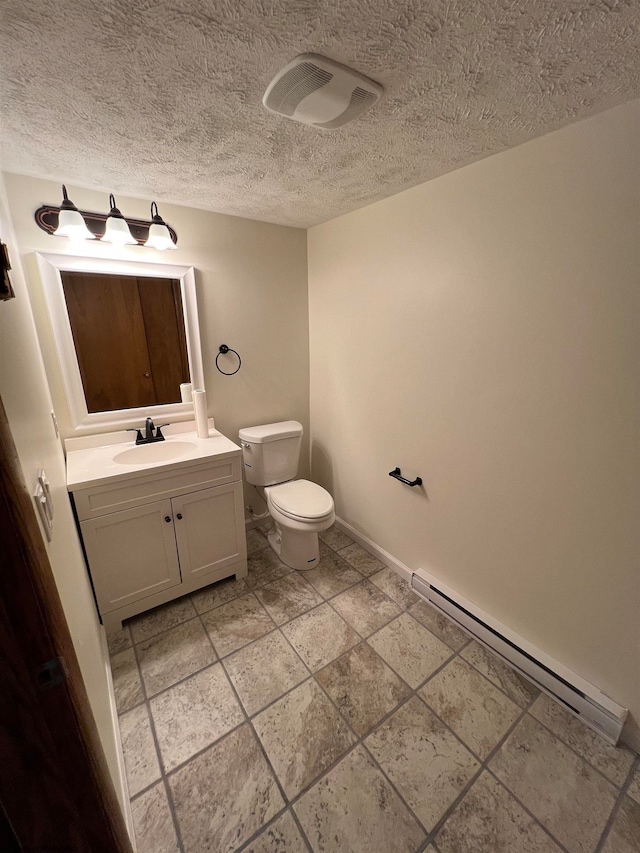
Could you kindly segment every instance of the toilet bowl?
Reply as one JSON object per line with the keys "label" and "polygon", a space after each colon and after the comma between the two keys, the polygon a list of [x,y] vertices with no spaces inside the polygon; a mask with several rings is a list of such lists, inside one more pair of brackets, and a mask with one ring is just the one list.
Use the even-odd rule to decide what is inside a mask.
{"label": "toilet bowl", "polygon": [[319,561],[319,550],[318,533],[331,527],[335,519],[333,499],[326,490],[312,482],[302,479],[264,488],[267,506],[275,524],[275,529],[268,534],[268,540],[272,548],[286,565],[301,570],[312,569]]}
{"label": "toilet bowl", "polygon": [[320,559],[319,554],[318,532],[328,529],[334,523],[335,515],[333,499],[329,493],[319,485],[304,479],[294,480],[298,465],[303,428],[296,420],[241,429],[239,433],[247,482],[258,487],[263,487],[268,509],[276,527],[268,535],[269,544],[287,566],[300,570],[308,570],[317,565]]}

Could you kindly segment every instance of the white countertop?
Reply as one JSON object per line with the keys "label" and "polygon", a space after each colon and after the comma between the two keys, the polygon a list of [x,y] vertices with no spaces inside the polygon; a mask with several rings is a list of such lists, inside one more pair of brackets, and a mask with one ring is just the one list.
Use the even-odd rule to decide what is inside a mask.
{"label": "white countertop", "polygon": [[215,429],[210,429],[209,438],[198,438],[193,423],[169,425],[163,432],[167,445],[173,442],[188,442],[191,446],[185,454],[169,461],[159,462],[124,464],[114,461],[114,457],[126,450],[135,447],[135,436],[129,432],[117,432],[71,439],[66,442],[67,458],[67,490],[74,491],[99,485],[136,478],[147,472],[152,473],[189,467],[212,458],[233,455],[241,452],[239,447]]}

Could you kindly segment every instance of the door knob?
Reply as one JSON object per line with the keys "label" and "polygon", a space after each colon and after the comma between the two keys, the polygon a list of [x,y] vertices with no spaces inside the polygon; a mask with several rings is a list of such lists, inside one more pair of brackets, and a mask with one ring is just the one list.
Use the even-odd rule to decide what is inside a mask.
{"label": "door knob", "polygon": [[171,521],[171,517],[169,516],[165,516],[165,522],[170,523]]}
{"label": "door knob", "polygon": [[182,514],[178,513],[177,516],[176,516],[178,520],[181,520],[183,518]]}

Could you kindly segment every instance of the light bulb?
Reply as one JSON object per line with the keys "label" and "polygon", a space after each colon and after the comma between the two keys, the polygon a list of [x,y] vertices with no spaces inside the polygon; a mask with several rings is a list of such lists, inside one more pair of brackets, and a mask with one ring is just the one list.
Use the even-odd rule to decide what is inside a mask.
{"label": "light bulb", "polygon": [[168,228],[158,213],[156,202],[152,202],[151,206],[152,222],[149,229],[149,234],[145,246],[153,248],[160,251],[177,248],[172,239]]}
{"label": "light bulb", "polygon": [[59,211],[58,226],[55,232],[53,232],[55,236],[64,236],[76,241],[78,240],[93,239],[94,235],[89,231],[81,214],[73,203],[68,198],[66,188],[63,184],[63,200]]}
{"label": "light bulb", "polygon": [[131,233],[129,225],[116,206],[114,194],[110,194],[109,198],[110,202],[110,212],[106,222],[105,232],[101,240],[118,246],[131,245],[136,245],[137,242]]}

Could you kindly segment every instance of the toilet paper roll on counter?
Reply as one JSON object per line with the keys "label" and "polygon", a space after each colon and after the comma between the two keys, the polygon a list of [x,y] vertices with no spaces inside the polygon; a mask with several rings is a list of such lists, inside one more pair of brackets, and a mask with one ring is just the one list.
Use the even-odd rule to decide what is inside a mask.
{"label": "toilet paper roll on counter", "polygon": [[181,383],[180,388],[181,402],[185,403],[192,402],[192,383]]}
{"label": "toilet paper roll on counter", "polygon": [[206,392],[203,390],[193,390],[192,394],[193,400],[197,434],[199,438],[204,438],[209,437],[209,431],[207,409]]}

